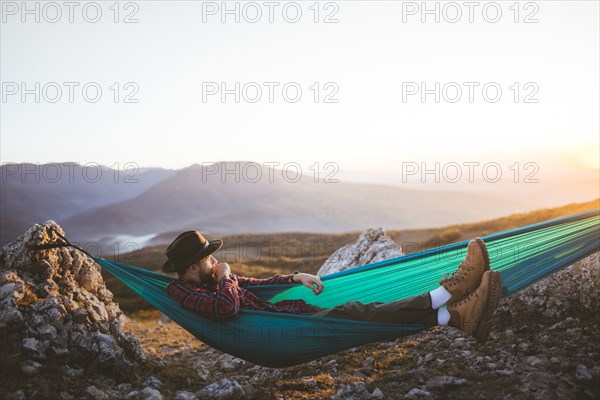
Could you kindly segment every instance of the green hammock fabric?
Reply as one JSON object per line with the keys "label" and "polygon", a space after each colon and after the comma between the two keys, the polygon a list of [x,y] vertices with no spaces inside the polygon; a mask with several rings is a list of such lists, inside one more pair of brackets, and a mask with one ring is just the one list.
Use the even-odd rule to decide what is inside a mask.
{"label": "green hammock fabric", "polygon": [[[386,324],[362,321],[242,309],[235,320],[223,323],[212,321],[183,308],[165,293],[165,288],[174,277],[102,258],[93,258],[103,267],[170,318],[203,342],[215,348],[256,364],[269,367],[286,367],[313,360],[352,347],[381,340],[398,338],[419,332],[424,326],[417,324]],[[318,297],[311,290],[299,284],[269,285],[248,287],[259,297],[274,302],[286,299],[301,299],[321,307],[333,307],[348,301],[357,300],[365,303],[377,301],[388,302],[420,294],[437,288],[444,273],[454,272],[464,258],[468,240],[320,277],[326,287]],[[487,245],[492,270],[500,271],[503,279],[503,298],[567,266],[600,250],[600,209],[597,209],[481,237]]]}

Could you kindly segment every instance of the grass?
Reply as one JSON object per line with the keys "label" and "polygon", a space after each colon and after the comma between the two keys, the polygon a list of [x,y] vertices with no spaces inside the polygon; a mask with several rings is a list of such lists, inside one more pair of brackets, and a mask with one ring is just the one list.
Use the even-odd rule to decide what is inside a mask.
{"label": "grass", "polygon": [[[315,274],[324,261],[335,251],[341,247],[356,240],[361,232],[351,232],[336,234],[323,234],[296,232],[276,234],[245,234],[224,236],[224,247],[214,255],[218,260],[228,262],[236,274],[261,278],[278,274],[288,274],[295,270]],[[578,213],[600,207],[600,198],[589,202],[568,204],[560,207],[542,209],[474,223],[452,225],[438,228],[390,230],[385,233],[400,246],[405,254],[409,254],[472,238]],[[130,313],[143,309],[150,310],[154,307],[106,271],[102,269],[102,274],[109,289],[114,294],[114,298],[125,312]],[[160,272],[163,263],[166,259],[164,255],[167,245],[149,247],[114,258],[118,261]]]}
{"label": "grass", "polygon": [[198,350],[204,345],[190,333],[177,324],[173,323],[158,324],[157,321],[161,314],[159,310],[141,310],[130,315],[133,321],[124,325],[124,329],[134,334],[140,341],[143,348],[153,354],[161,354],[172,350],[176,351],[181,349],[190,350]]}

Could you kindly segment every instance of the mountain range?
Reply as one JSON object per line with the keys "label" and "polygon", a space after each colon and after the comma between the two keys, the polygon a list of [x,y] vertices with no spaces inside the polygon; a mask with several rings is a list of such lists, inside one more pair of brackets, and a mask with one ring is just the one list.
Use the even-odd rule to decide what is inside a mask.
{"label": "mountain range", "polygon": [[[472,222],[549,205],[550,196],[524,195],[513,190],[485,191],[474,185],[473,190],[422,190],[389,185],[345,182],[316,182],[310,177],[289,177],[282,170],[272,169],[250,161],[231,161],[205,165],[196,164],[182,169],[143,168],[136,170],[133,179],[126,179],[127,172],[101,167],[101,177],[95,181],[98,168],[91,169],[75,163],[62,163],[71,169],[74,177],[88,177],[74,180],[49,178],[50,168],[36,181],[35,173],[23,174],[37,166],[22,164],[17,172],[14,167],[3,165],[0,215],[2,242],[12,240],[34,223],[54,219],[68,232],[72,241],[110,243],[115,240],[127,240],[140,243],[154,240],[165,241],[173,235],[164,233],[194,229],[214,234],[267,233],[296,231],[330,233],[353,231],[379,226],[388,229],[421,228]],[[588,200],[595,198],[592,184]],[[231,171],[225,175],[214,171]]]}

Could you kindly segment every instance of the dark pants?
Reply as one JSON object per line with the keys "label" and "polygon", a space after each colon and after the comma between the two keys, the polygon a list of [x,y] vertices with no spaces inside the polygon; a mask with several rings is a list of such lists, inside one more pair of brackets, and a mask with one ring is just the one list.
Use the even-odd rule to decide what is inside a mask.
{"label": "dark pants", "polygon": [[421,323],[429,327],[437,325],[437,310],[432,309],[431,304],[431,298],[428,292],[420,295],[386,303],[382,302],[362,303],[358,301],[350,301],[332,308],[322,308],[314,306],[314,311],[306,312],[310,315],[328,317],[360,320],[373,322],[390,323]]}

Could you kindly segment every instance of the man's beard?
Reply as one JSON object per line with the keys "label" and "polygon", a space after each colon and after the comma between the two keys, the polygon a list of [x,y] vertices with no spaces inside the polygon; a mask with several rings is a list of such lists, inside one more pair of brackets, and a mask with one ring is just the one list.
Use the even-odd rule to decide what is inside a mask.
{"label": "man's beard", "polygon": [[205,277],[199,276],[200,280],[205,283],[210,285],[215,284],[217,283],[217,279],[215,274],[211,272],[211,274]]}

